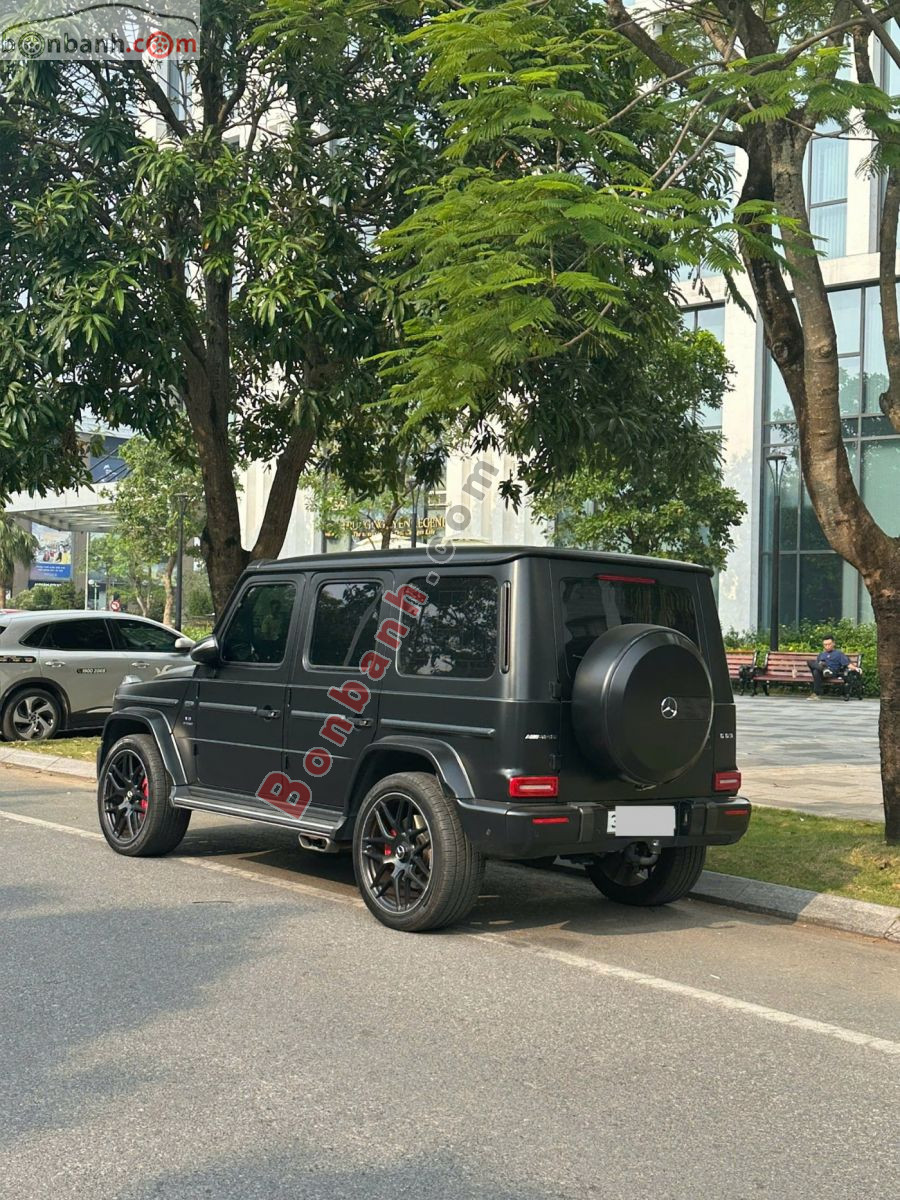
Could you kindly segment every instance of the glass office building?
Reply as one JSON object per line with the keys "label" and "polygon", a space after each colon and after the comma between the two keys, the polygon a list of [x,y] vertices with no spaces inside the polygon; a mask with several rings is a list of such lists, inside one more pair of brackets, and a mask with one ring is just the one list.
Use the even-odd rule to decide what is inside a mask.
{"label": "glass office building", "polygon": [[[872,620],[871,603],[856,571],[831,550],[816,518],[801,477],[796,420],[781,377],[764,346],[761,324],[726,300],[723,283],[712,276],[702,280],[714,302],[701,302],[702,291],[685,286],[685,322],[689,327],[710,329],[721,339],[734,366],[733,390],[726,396],[721,414],[709,414],[707,424],[722,425],[726,480],[741,491],[749,510],[719,589],[722,626],[742,629],[769,624],[774,486],[766,458],[774,453],[787,456],[781,490],[779,613],[784,624],[845,618],[856,622]],[[881,322],[877,252],[881,186],[860,169],[869,149],[866,143],[837,138],[831,127],[823,125],[808,151],[804,176],[811,226],[824,254],[823,269],[836,328],[840,366],[840,403],[844,443],[858,488],[873,516],[891,536],[900,536],[900,439],[878,405],[887,377]],[[734,162],[739,184],[743,165],[739,151]],[[755,311],[747,283],[740,289]]]}

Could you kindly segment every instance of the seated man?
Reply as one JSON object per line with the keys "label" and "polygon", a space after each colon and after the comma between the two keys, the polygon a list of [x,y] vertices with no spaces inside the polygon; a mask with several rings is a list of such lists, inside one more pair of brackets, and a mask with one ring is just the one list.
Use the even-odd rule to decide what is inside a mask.
{"label": "seated man", "polygon": [[830,635],[823,638],[823,649],[816,659],[807,662],[813,678],[813,689],[809,698],[820,698],[824,690],[825,682],[835,679],[843,679],[848,671],[858,672],[859,668],[851,665],[848,656],[836,648],[834,638]]}

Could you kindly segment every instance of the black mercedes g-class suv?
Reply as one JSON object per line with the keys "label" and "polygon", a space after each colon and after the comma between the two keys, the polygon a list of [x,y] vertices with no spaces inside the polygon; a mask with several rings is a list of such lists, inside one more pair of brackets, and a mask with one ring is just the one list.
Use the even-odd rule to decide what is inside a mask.
{"label": "black mercedes g-class suv", "polygon": [[659,905],[687,894],[703,868],[706,846],[736,842],[747,829],[751,806],[737,795],[734,706],[709,571],[673,561],[531,547],[460,547],[439,563],[427,550],[340,554],[257,563],[245,570],[213,634],[192,648],[193,665],[121,686],[105,726],[98,758],[98,811],[103,834],[122,855],[160,855],[179,845],[194,809],[291,827],[305,849],[331,852],[351,847],[358,886],[369,909],[388,927],[412,931],[438,928],[463,919],[478,895],[485,856],[511,860],[575,859],[605,896],[626,904]]}

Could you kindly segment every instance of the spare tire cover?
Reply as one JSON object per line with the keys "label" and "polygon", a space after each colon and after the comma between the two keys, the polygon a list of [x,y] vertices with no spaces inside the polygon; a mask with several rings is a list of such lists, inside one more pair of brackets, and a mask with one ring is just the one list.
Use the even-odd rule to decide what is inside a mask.
{"label": "spare tire cover", "polygon": [[676,630],[655,625],[627,624],[609,630],[592,643],[578,667],[573,685],[572,706],[574,732],[582,753],[595,765],[641,786],[662,784],[679,776],[697,761],[708,739],[713,715],[712,687],[707,668],[694,642]]}

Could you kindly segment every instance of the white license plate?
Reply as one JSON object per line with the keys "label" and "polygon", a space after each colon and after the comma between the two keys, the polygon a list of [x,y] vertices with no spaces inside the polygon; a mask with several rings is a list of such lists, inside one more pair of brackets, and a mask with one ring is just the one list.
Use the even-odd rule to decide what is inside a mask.
{"label": "white license plate", "polygon": [[671,805],[664,806],[644,805],[617,806],[609,812],[607,829],[610,834],[629,837],[647,836],[658,837],[675,835],[675,807]]}

